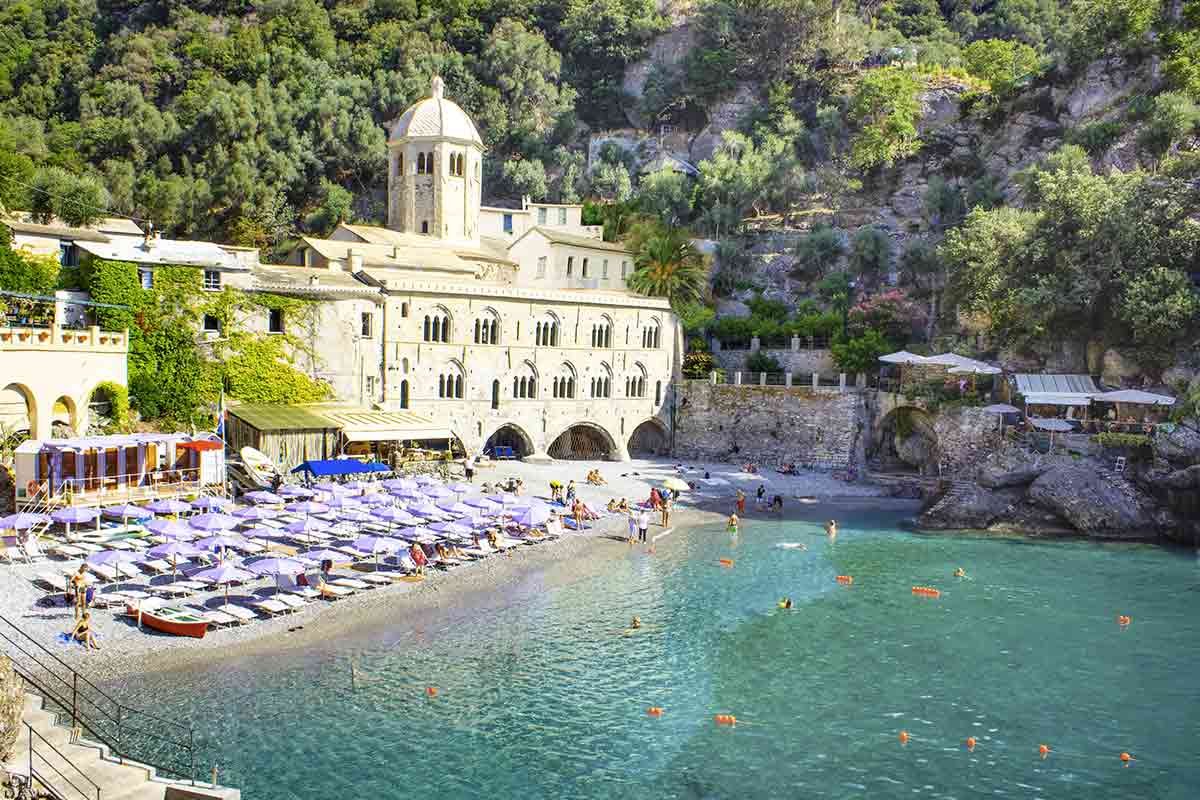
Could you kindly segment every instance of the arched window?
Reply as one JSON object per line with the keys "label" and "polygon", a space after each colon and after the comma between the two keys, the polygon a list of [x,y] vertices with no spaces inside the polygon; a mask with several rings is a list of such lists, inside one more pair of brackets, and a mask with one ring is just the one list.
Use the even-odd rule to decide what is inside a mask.
{"label": "arched window", "polygon": [[655,389],[655,405],[657,406],[661,404],[662,400],[662,384],[661,380],[656,382]]}
{"label": "arched window", "polygon": [[404,173],[404,155],[402,152],[398,154],[396,162],[396,175],[401,177]]}
{"label": "arched window", "polygon": [[455,377],[455,397],[458,399],[463,399],[464,395],[464,385],[463,376],[460,374]]}
{"label": "arched window", "polygon": [[481,321],[478,319],[476,319],[474,325],[474,343],[478,344],[482,343],[481,340]]}
{"label": "arched window", "polygon": [[409,315],[409,304],[406,302],[401,302],[401,317],[406,319]]}
{"label": "arched window", "polygon": [[456,362],[450,362],[443,369],[439,377],[439,397],[449,399],[463,399],[465,394],[465,382],[462,367]]}
{"label": "arched window", "polygon": [[446,375],[439,375],[438,384],[438,398],[446,398]]}
{"label": "arched window", "polygon": [[442,333],[441,329],[442,321],[440,316],[434,316],[432,323],[432,341],[442,341]]}
{"label": "arched window", "polygon": [[435,168],[434,153],[429,151],[426,155],[426,165],[428,174],[435,174]]}
{"label": "arched window", "polygon": [[558,338],[560,322],[557,316],[552,312],[544,312],[535,324],[535,346],[553,347],[558,345]]}
{"label": "arched window", "polygon": [[424,318],[423,327],[423,341],[431,341],[431,319],[427,314]]}
{"label": "arched window", "polygon": [[448,313],[444,308],[440,308],[431,315],[427,315],[424,319],[422,331],[423,342],[449,342],[451,321]]}
{"label": "arched window", "polygon": [[426,162],[425,155],[423,152],[418,154],[417,163],[417,174],[426,174]]}
{"label": "arched window", "polygon": [[499,380],[493,380],[492,386],[491,407],[494,410],[498,409],[500,404],[500,384]]}
{"label": "arched window", "polygon": [[490,323],[490,342],[494,344],[499,344],[499,324],[497,318],[493,318]]}
{"label": "arched window", "polygon": [[499,344],[499,324],[498,315],[493,309],[486,309],[481,317],[477,318],[474,324],[474,343],[479,344]]}
{"label": "arched window", "polygon": [[527,391],[527,380],[524,376],[519,379],[519,395],[521,398],[525,398],[528,396]]}
{"label": "arched window", "polygon": [[403,380],[400,385],[400,409],[409,409],[409,380]]}
{"label": "arched window", "polygon": [[514,376],[513,381],[513,398],[519,398],[519,378]]}

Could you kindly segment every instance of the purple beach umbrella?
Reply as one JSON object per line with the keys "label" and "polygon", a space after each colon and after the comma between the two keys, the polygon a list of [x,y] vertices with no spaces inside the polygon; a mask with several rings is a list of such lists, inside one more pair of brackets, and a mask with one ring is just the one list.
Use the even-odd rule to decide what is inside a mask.
{"label": "purple beach umbrella", "polygon": [[118,567],[122,565],[139,563],[145,560],[145,556],[138,552],[118,550],[105,550],[98,553],[94,553],[86,558],[86,563],[93,566],[109,566]]}
{"label": "purple beach umbrella", "polygon": [[149,556],[153,558],[164,558],[169,559],[172,567],[172,581],[176,578],[179,560],[192,558],[203,554],[202,550],[189,543],[177,541],[173,541],[150,549]]}
{"label": "purple beach umbrella", "polygon": [[348,508],[339,510],[338,515],[339,520],[347,522],[357,522],[359,523],[372,521],[376,519],[372,514],[358,508]]}
{"label": "purple beach umbrella", "polygon": [[312,490],[298,485],[290,484],[282,487],[278,493],[281,496],[286,498],[291,497],[298,497],[303,498],[312,497],[314,493]]}
{"label": "purple beach umbrella", "polygon": [[365,554],[374,555],[377,569],[380,555],[394,553],[406,546],[406,543],[396,538],[375,536],[364,536],[355,540],[352,546],[356,550]]}
{"label": "purple beach umbrella", "polygon": [[354,491],[342,484],[327,481],[316,484],[313,488],[317,490],[331,494],[350,494]]}
{"label": "purple beach umbrella", "polygon": [[234,548],[239,547],[247,543],[245,537],[235,534],[219,534],[198,540],[195,544],[200,547],[213,551],[226,548]]}
{"label": "purple beach umbrella", "polygon": [[254,579],[259,576],[249,570],[229,564],[221,564],[216,567],[210,568],[194,574],[191,578],[217,585],[225,585],[225,604],[229,603],[228,588],[230,583],[240,583]]}
{"label": "purple beach umbrella", "polygon": [[290,513],[313,514],[324,513],[330,509],[326,504],[308,500],[288,504],[284,509]]}
{"label": "purple beach umbrella", "polygon": [[469,505],[465,503],[459,502],[450,504],[437,504],[437,508],[447,513],[465,515],[476,513],[477,506]]}
{"label": "purple beach umbrella", "polygon": [[249,506],[244,508],[238,509],[232,512],[232,516],[244,521],[246,520],[253,521],[268,519],[272,519],[280,514],[278,510],[260,506]]}
{"label": "purple beach umbrella", "polygon": [[550,513],[549,509],[543,506],[532,506],[525,509],[516,515],[514,519],[518,524],[528,527],[532,527],[542,525],[549,519]]}
{"label": "purple beach umbrella", "polygon": [[104,516],[114,519],[119,519],[126,523],[129,519],[139,520],[148,519],[154,516],[154,513],[146,508],[132,504],[124,504],[105,508],[102,512]]}
{"label": "purple beach umbrella", "polygon": [[174,499],[161,499],[147,504],[146,508],[152,511],[156,514],[173,515],[184,513],[193,510],[193,506],[186,502]]}
{"label": "purple beach umbrella", "polygon": [[209,495],[200,497],[191,503],[192,508],[203,511],[223,511],[231,507],[233,503],[226,499]]}
{"label": "purple beach umbrella", "polygon": [[372,493],[364,496],[360,498],[360,504],[368,506],[387,506],[394,504],[394,499],[389,495],[381,493]]}
{"label": "purple beach umbrella", "polygon": [[260,576],[272,576],[276,578],[277,592],[279,589],[278,578],[283,575],[292,576],[302,573],[305,568],[305,564],[297,559],[272,557],[260,560],[246,565],[249,570]]}
{"label": "purple beach umbrella", "polygon": [[241,520],[236,517],[219,513],[205,513],[192,518],[188,522],[192,528],[202,531],[210,531],[230,530],[241,524]]}
{"label": "purple beach umbrella", "polygon": [[[71,534],[71,524],[83,524],[98,520],[100,513],[98,509],[83,507],[70,507],[55,511],[49,516],[52,520],[65,526],[67,535]],[[3,520],[0,520],[0,529],[4,529]]]}
{"label": "purple beach umbrella", "polygon": [[419,504],[408,509],[411,514],[422,516],[438,516],[443,513],[440,508],[427,501]]}
{"label": "purple beach umbrella", "polygon": [[465,500],[462,504],[469,507],[491,511],[500,508],[501,504],[488,497],[479,497]]}
{"label": "purple beach umbrella", "polygon": [[406,519],[412,516],[406,511],[394,506],[375,508],[371,513],[375,518],[389,522],[393,522]]}
{"label": "purple beach umbrella", "polygon": [[454,497],[457,493],[444,486],[437,485],[435,486],[431,486],[424,490],[424,492],[428,497],[436,499],[442,499]]}
{"label": "purple beach umbrella", "polygon": [[325,503],[329,508],[336,509],[347,509],[361,506],[362,502],[357,498],[346,495],[337,495]]}
{"label": "purple beach umbrella", "polygon": [[319,563],[324,561],[337,562],[344,562],[350,558],[347,554],[332,550],[326,549],[313,549],[300,554],[300,557]]}
{"label": "purple beach umbrella", "polygon": [[181,540],[185,541],[194,538],[197,532],[185,520],[173,519],[154,519],[145,525],[146,530],[173,540]]}
{"label": "purple beach umbrella", "polygon": [[271,505],[283,503],[285,499],[273,492],[262,490],[255,490],[244,495],[245,499],[257,504]]}
{"label": "purple beach umbrella", "polygon": [[470,484],[460,482],[451,484],[446,488],[457,494],[462,494],[469,493],[474,490],[474,486]]}
{"label": "purple beach umbrella", "polygon": [[285,526],[285,531],[292,534],[306,535],[315,532],[323,532],[329,529],[330,525],[322,521],[308,517],[292,522]]}

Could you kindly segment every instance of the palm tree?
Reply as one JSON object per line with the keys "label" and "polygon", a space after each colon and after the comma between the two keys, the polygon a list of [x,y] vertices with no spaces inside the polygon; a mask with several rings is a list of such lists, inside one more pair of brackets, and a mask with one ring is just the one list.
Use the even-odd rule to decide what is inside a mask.
{"label": "palm tree", "polygon": [[668,298],[674,307],[684,303],[700,300],[705,293],[708,281],[707,266],[704,258],[692,243],[683,229],[660,226],[643,237],[638,237],[634,248],[635,260],[635,269],[628,280],[628,287],[641,294]]}

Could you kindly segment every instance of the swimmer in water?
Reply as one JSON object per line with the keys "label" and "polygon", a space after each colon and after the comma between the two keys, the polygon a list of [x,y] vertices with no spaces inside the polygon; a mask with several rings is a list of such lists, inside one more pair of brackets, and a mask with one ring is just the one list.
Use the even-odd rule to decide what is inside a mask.
{"label": "swimmer in water", "polygon": [[792,601],[790,597],[785,597],[778,604],[780,609],[788,610],[792,609]]}
{"label": "swimmer in water", "polygon": [[836,539],[837,533],[837,521],[831,519],[826,523],[825,528],[826,533],[830,540]]}
{"label": "swimmer in water", "polygon": [[727,532],[733,535],[737,535],[739,531],[739,520],[737,514],[731,514],[727,521]]}
{"label": "swimmer in water", "polygon": [[961,568],[957,568],[953,574],[957,578],[965,578],[966,574],[964,569],[960,567]]}
{"label": "swimmer in water", "polygon": [[639,616],[633,616],[631,623],[631,629],[640,629],[642,624]]}

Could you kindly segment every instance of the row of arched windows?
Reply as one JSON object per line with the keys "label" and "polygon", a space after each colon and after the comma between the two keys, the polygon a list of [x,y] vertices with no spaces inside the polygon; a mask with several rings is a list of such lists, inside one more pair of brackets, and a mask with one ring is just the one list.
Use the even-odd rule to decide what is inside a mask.
{"label": "row of arched windows", "polygon": [[452,153],[450,156],[450,175],[460,177],[465,176],[465,171],[464,167],[465,161],[465,156],[461,153]]}
{"label": "row of arched windows", "polygon": [[544,322],[538,321],[535,326],[535,346],[558,346],[559,326],[557,322]]}
{"label": "row of arched windows", "polygon": [[474,344],[499,344],[499,323],[497,318],[488,318],[476,319],[474,327]]}
{"label": "row of arched windows", "polygon": [[645,397],[646,387],[646,379],[644,375],[641,376],[630,376],[625,379],[625,393],[627,397]]}
{"label": "row of arched windows", "polygon": [[593,325],[591,335],[591,346],[594,348],[611,348],[612,344],[612,327],[611,323],[606,322],[604,323],[598,323]]}
{"label": "row of arched windows", "polygon": [[464,396],[464,380],[461,374],[443,374],[439,376],[438,393],[438,398],[447,398],[462,399]]}
{"label": "row of arched windows", "polygon": [[601,378],[591,378],[591,397],[596,398],[611,398],[611,379],[606,377]]}
{"label": "row of arched windows", "polygon": [[418,175],[430,174],[434,174],[435,169],[434,152],[423,152],[418,154],[417,161],[417,169],[416,171]]}
{"label": "row of arched windows", "polygon": [[660,339],[661,327],[656,323],[642,329],[642,347],[645,349],[655,349],[661,347],[661,337]]}
{"label": "row of arched windows", "polygon": [[523,376],[513,378],[513,397],[521,399],[535,399],[537,395],[536,378]]}
{"label": "row of arched windows", "polygon": [[556,377],[552,383],[553,387],[552,396],[556,399],[575,399],[575,381],[574,377]]}
{"label": "row of arched windows", "polygon": [[424,316],[423,329],[423,341],[428,342],[449,342],[450,332],[450,319],[448,315],[441,313]]}

